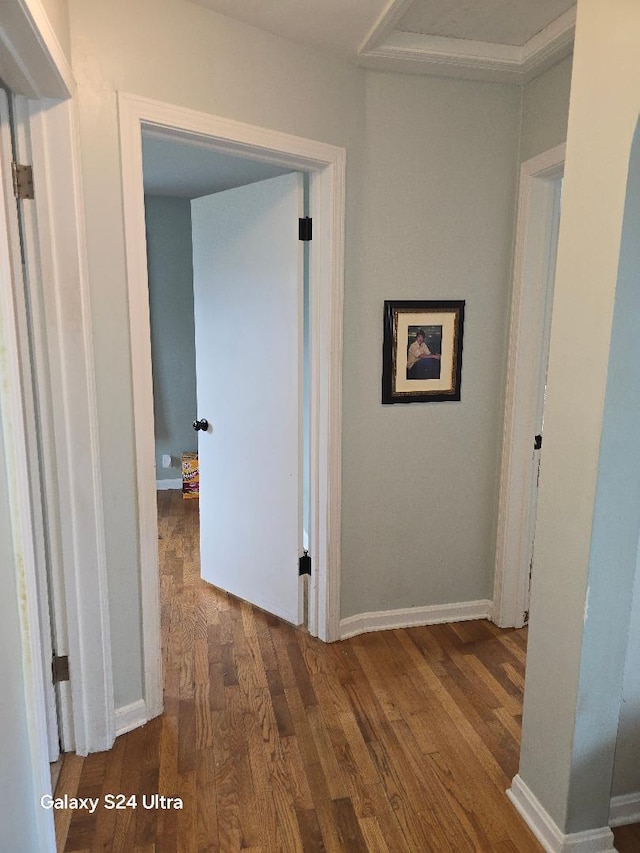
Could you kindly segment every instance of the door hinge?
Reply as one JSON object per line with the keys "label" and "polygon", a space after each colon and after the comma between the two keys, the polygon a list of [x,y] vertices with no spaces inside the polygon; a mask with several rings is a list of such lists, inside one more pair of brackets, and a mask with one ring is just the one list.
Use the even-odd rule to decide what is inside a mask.
{"label": "door hinge", "polygon": [[65,682],[70,680],[69,669],[69,661],[68,656],[59,656],[54,654],[52,660],[52,679],[54,684]]}
{"label": "door hinge", "polygon": [[303,556],[299,557],[299,576],[307,575],[311,575],[311,558],[305,549]]}
{"label": "door hinge", "polygon": [[541,434],[534,436],[534,450],[540,450],[542,446],[542,436]]}
{"label": "door hinge", "polygon": [[34,194],[33,172],[31,165],[23,165],[12,162],[12,174],[15,199],[34,199]]}
{"label": "door hinge", "polygon": [[299,218],[299,240],[307,242],[312,240],[312,218],[308,217]]}

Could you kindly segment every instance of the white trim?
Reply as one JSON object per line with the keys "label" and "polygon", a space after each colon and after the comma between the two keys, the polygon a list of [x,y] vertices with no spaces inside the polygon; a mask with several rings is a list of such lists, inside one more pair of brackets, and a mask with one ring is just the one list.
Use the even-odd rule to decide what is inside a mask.
{"label": "white trim", "polygon": [[77,754],[110,749],[115,736],[111,651],[96,400],[92,354],[92,328],[84,236],[84,218],[75,107],[72,101],[32,101],[30,123],[34,172],[39,178],[35,201],[39,242],[39,266],[41,271],[48,340],[48,353],[52,392],[62,552],[63,557],[75,745]]}
{"label": "white trim", "polygon": [[[51,634],[52,626],[57,655],[69,655],[61,516],[63,510],[58,489],[57,462],[53,391],[51,379],[54,354],[50,350],[51,332],[47,328],[45,301],[52,296],[50,289],[42,286],[42,282],[48,280],[43,275],[37,212],[37,204],[26,202],[22,206],[22,236],[24,243],[25,277],[29,294],[30,316],[33,335],[33,365],[34,383],[37,402],[39,441],[41,449],[41,498],[46,518],[47,564],[43,574],[41,596],[45,595],[50,602],[50,623],[46,632],[42,630],[43,656],[46,660],[46,672],[50,666],[52,649]],[[33,163],[31,110],[33,106],[23,95],[14,98],[16,133],[16,151],[19,162]],[[70,682],[57,684],[58,733],[63,752],[75,750],[72,697]],[[47,164],[38,163],[45,180]]]}
{"label": "white trim", "polygon": [[146,710],[146,704],[143,698],[115,710],[115,718],[116,736],[120,736],[147,723]]}
{"label": "white trim", "polygon": [[40,0],[7,0],[2,5],[2,16],[0,20],[0,75],[8,87],[14,92],[32,98],[65,98],[74,93],[75,84],[71,68],[44,8]]}
{"label": "white trim", "polygon": [[223,151],[310,172],[311,215],[315,220],[315,239],[310,249],[311,451],[312,557],[316,571],[311,591],[310,631],[326,641],[338,638],[340,565],[341,393],[345,154],[342,148],[119,92],[118,97],[129,307],[134,408],[134,423],[139,522],[145,688],[148,720],[162,712],[155,460],[150,335],[142,160],[142,127],[163,138],[195,139]]}
{"label": "white trim", "polygon": [[[20,205],[21,221],[20,233],[16,219],[10,237],[14,254],[14,265],[19,270],[24,256],[23,287],[17,295],[22,328],[18,331],[23,351],[21,360],[25,371],[23,388],[26,422],[38,426],[26,432],[28,453],[33,529],[36,558],[37,586],[40,616],[41,653],[45,685],[50,762],[56,762],[59,756],[62,733],[58,720],[56,688],[48,677],[54,650],[52,632],[54,609],[50,604],[59,600],[55,593],[63,588],[54,584],[52,574],[62,579],[62,567],[58,556],[55,520],[50,519],[58,504],[58,495],[52,487],[51,463],[55,461],[54,434],[50,405],[50,385],[47,371],[46,328],[40,286],[42,279],[37,263],[38,254],[38,237],[34,206],[25,202]],[[29,130],[28,101],[22,96],[13,96],[14,156],[18,163],[32,163]],[[11,150],[11,138],[2,141]],[[67,654],[64,642],[58,654]],[[65,709],[60,708],[60,718],[65,720]],[[6,135],[10,133],[7,119]]]}
{"label": "white trim", "polygon": [[391,35],[396,25],[413,4],[415,0],[388,0],[388,3],[382,11],[358,49],[358,56],[364,56],[368,55],[373,51],[380,46],[383,41]]}
{"label": "white trim", "polygon": [[561,145],[522,164],[521,170],[514,257],[512,298],[506,386],[494,588],[494,619],[500,627],[522,627],[529,600],[529,564],[534,530],[536,479],[532,461],[534,437],[541,429],[555,265],[559,210],[560,182],[564,169],[565,146]]}
{"label": "white trim", "polygon": [[576,11],[574,6],[521,46],[517,46],[408,32],[394,28],[410,4],[403,0],[392,0],[373,27],[361,46],[358,55],[361,64],[370,67],[391,70],[479,79],[499,82],[526,83],[569,54],[572,49],[575,31]]}
{"label": "white trim", "polygon": [[[17,230],[16,211],[10,175],[5,169],[11,161],[11,152],[4,148],[6,137],[2,134],[0,140],[0,349],[0,403],[14,561],[16,601],[22,637],[22,666],[25,708],[31,771],[33,803],[37,803],[42,793],[50,791],[51,781],[48,771],[48,746],[44,680],[37,585],[37,567],[34,538],[34,522],[30,498],[29,457],[26,436],[31,425],[27,423],[25,407],[26,396],[24,386],[31,365],[23,361],[21,308],[22,270],[13,253],[9,235]],[[37,843],[43,851],[55,851],[55,834],[52,815],[35,808]]]}
{"label": "white trim", "polygon": [[[309,419],[310,427],[310,551],[313,567],[309,596],[309,632],[327,643],[338,639],[340,615],[342,444],[342,379],[346,154],[345,149],[306,143],[307,168],[321,169],[310,174],[310,214],[315,222],[316,239],[309,246],[310,305],[309,309],[310,365]],[[305,159],[299,162],[304,169]]]}
{"label": "white trim", "polygon": [[160,479],[156,480],[156,491],[167,490],[182,490],[182,486],[183,482],[181,478],[176,478],[172,479]]}
{"label": "white trim", "polygon": [[[72,469],[68,472],[73,499],[68,509],[75,522],[72,530],[65,530],[71,550],[65,551],[67,577],[71,588],[68,595],[91,586],[101,569],[101,504],[93,502],[98,487],[95,422],[93,407],[88,312],[86,277],[73,267],[82,266],[83,254],[77,140],[70,128],[73,106],[32,101],[29,125],[32,142],[38,125],[44,136],[39,147],[34,143],[34,168],[41,191],[36,202],[39,228],[49,227],[48,237],[39,240],[40,255],[34,263],[44,271],[44,255],[49,258],[51,277],[45,279],[60,320],[65,337],[62,350],[52,354],[59,363],[51,367],[63,378],[61,407],[56,403],[59,416],[56,446],[62,454],[71,448]],[[56,848],[52,812],[35,807],[41,795],[52,789],[47,750],[40,633],[37,621],[36,577],[30,555],[31,520],[26,513],[26,495],[20,489],[12,501],[12,523],[17,562],[23,561],[17,583],[23,641],[22,667],[26,702],[28,740],[38,849],[48,853]],[[71,96],[74,84],[70,69],[40,0],[5,0],[0,23],[0,73],[14,93],[33,98]],[[80,626],[75,612],[78,641],[73,690],[82,747],[90,747],[95,733],[95,750],[110,746],[108,728],[99,732],[101,718],[113,716],[113,701],[108,702],[111,675],[110,646],[104,651],[94,643],[82,644],[86,632],[95,631],[94,611],[106,609],[106,597],[84,615]],[[9,368],[10,380],[0,386],[0,392],[11,399],[4,409],[12,422],[5,444],[13,491],[25,477],[24,434],[33,424],[25,425],[17,360],[20,351],[9,286],[0,288],[8,303],[0,313],[0,325],[6,334],[2,364]],[[88,456],[76,460],[73,442],[79,433],[78,447],[91,447]],[[65,432],[79,414],[74,434]],[[98,565],[86,558],[97,551]],[[55,212],[45,201],[55,196]],[[86,493],[89,497],[86,507],[82,501]],[[72,383],[80,376],[78,388]]]}
{"label": "white trim", "polygon": [[526,83],[568,55],[572,52],[575,37],[576,15],[576,6],[574,5],[558,18],[534,36],[523,46],[522,51],[521,65],[522,83]]}
{"label": "white trim", "polygon": [[615,827],[633,824],[640,823],[640,792],[634,792],[634,793],[612,797],[610,802],[609,825]]}
{"label": "white trim", "polygon": [[363,633],[384,630],[413,627],[452,622],[491,618],[492,608],[492,602],[488,600],[474,601],[398,609],[394,610],[364,613],[344,618],[340,623],[340,639],[345,639]]}
{"label": "white trim", "polygon": [[515,775],[511,787],[506,793],[525,822],[548,853],[615,853],[613,842],[613,834],[608,826],[576,833],[563,834],[552,818],[519,775]]}

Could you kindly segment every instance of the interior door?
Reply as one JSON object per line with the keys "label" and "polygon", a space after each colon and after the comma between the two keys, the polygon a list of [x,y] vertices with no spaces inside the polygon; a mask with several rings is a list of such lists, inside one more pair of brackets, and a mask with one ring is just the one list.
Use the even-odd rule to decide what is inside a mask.
{"label": "interior door", "polygon": [[298,235],[298,221],[303,209],[302,175],[293,173],[194,200],[192,204],[193,260],[198,418],[208,420],[208,429],[199,432],[201,572],[203,579],[296,625],[302,622],[298,570],[302,531],[301,478],[302,416],[303,254]]}

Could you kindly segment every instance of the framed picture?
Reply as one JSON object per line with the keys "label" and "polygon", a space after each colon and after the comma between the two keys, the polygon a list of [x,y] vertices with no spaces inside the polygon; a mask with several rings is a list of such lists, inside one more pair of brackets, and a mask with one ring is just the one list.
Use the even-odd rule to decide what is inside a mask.
{"label": "framed picture", "polygon": [[384,301],[384,322],[382,404],[422,402],[460,401],[464,309],[465,301]]}

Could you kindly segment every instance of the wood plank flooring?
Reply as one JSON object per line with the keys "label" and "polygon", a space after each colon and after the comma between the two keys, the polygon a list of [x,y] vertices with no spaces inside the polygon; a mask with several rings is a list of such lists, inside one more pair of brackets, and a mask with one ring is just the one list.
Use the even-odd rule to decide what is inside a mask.
{"label": "wood plank flooring", "polygon": [[[112,750],[83,759],[67,755],[56,794],[102,799],[96,811],[55,812],[59,852],[78,853],[93,851],[135,853],[218,853],[289,851],[375,851],[381,853],[448,851],[452,853],[534,853],[542,849],[516,813],[504,793],[517,769],[526,631],[502,631],[485,621],[381,632],[327,645],[199,580],[197,501],[182,501],[179,492],[159,492],[159,508],[165,713],[142,728],[119,737]],[[142,797],[158,793],[183,800],[182,810],[142,808]],[[136,795],[138,808],[105,809],[106,794]]]}
{"label": "wood plank flooring", "polygon": [[640,824],[635,824],[614,829],[615,846],[619,853],[638,853],[640,850]]}

